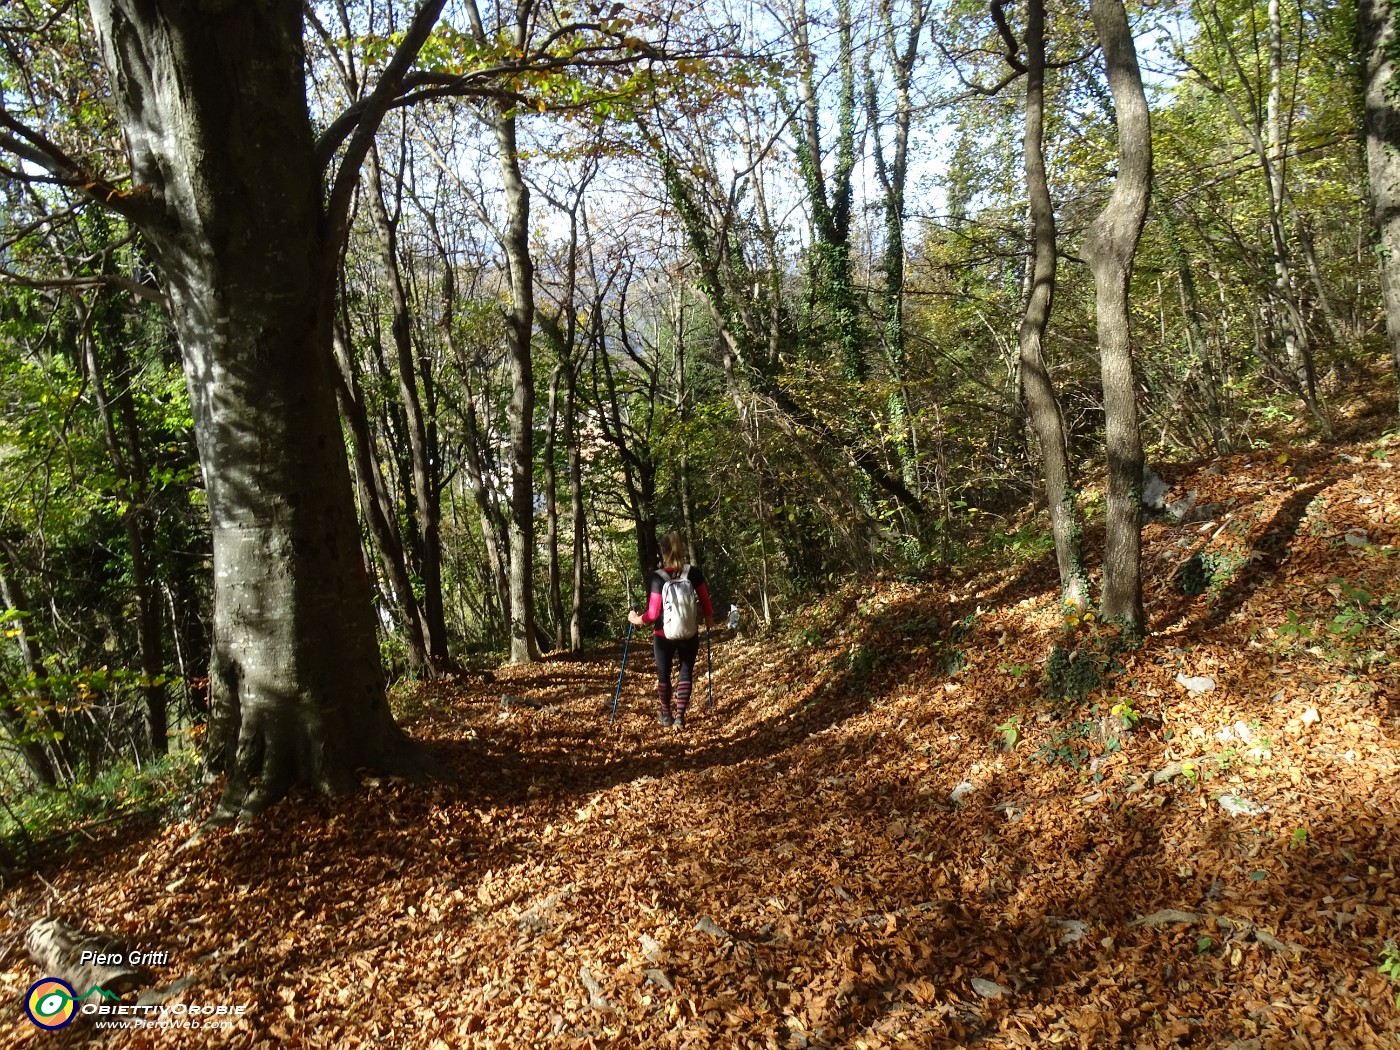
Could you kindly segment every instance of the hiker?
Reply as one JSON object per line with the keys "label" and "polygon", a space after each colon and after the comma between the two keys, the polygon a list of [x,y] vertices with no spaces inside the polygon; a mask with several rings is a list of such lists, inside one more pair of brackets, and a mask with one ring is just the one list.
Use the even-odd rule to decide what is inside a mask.
{"label": "hiker", "polygon": [[[659,723],[682,729],[691,694],[694,669],[699,646],[699,623],[703,620],[706,631],[712,628],[712,608],[706,583],[700,568],[686,562],[687,542],[682,532],[671,532],[660,540],[662,567],[651,575],[648,606],[644,613],[629,611],[629,621],[636,626],[654,626],[654,652],[658,675]],[[679,664],[678,679],[673,692],[671,679],[672,663]]]}

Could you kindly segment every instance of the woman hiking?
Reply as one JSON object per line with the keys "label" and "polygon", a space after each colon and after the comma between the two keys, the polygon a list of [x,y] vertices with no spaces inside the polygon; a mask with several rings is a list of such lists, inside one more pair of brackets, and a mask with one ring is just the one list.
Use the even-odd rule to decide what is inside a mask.
{"label": "woman hiking", "polygon": [[[698,567],[686,562],[687,542],[682,532],[670,532],[659,541],[663,568],[651,574],[648,605],[645,612],[629,611],[629,622],[637,626],[654,626],[654,652],[658,676],[659,723],[682,729],[691,694],[694,669],[699,646],[699,623],[703,620],[707,632],[712,626],[712,607],[704,576]],[[673,693],[671,677],[673,663],[679,665],[678,677]]]}

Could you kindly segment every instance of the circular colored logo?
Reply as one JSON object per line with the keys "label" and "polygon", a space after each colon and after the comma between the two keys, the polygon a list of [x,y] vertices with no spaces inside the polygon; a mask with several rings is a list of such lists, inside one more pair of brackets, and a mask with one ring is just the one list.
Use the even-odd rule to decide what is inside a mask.
{"label": "circular colored logo", "polygon": [[65,1027],[73,1021],[77,1013],[76,997],[73,987],[59,978],[45,977],[31,986],[25,998],[25,1007],[28,1017],[35,1025],[48,1030],[56,1030]]}

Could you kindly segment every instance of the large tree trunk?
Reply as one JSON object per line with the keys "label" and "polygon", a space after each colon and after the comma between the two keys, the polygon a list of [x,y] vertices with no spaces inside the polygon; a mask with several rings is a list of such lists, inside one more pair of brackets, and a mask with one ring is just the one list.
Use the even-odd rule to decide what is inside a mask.
{"label": "large tree trunk", "polygon": [[1045,10],[1043,0],[1027,0],[1025,133],[1024,159],[1032,229],[1032,252],[1030,289],[1018,335],[1020,369],[1028,411],[1040,447],[1063,599],[1082,612],[1089,602],[1089,582],[1083,559],[1080,523],[1061,409],[1041,351],[1053,305],[1057,266],[1056,226],[1045,166],[1043,145],[1045,66]]}
{"label": "large tree trunk", "polygon": [[255,812],[301,781],[329,793],[347,789],[358,766],[417,773],[422,758],[395,724],[387,704],[334,389],[330,348],[333,259],[305,96],[301,5],[263,0],[240,3],[143,0],[90,0],[132,160],[133,182],[152,207],[141,223],[164,271],[185,367],[213,534],[214,594],[210,756],[230,773],[217,820]]}
{"label": "large tree trunk", "polygon": [[1398,385],[1400,381],[1400,107],[1395,103],[1396,79],[1397,13],[1390,0],[1358,0],[1360,51],[1365,61],[1364,118],[1369,181],[1388,337]]}
{"label": "large tree trunk", "polygon": [[1152,183],[1150,119],[1132,34],[1122,0],[1091,0],[1090,12],[1102,48],[1109,85],[1113,97],[1118,135],[1119,171],[1110,200],[1087,233],[1082,250],[1095,280],[1097,327],[1105,408],[1108,467],[1107,519],[1101,611],[1104,619],[1121,623],[1130,633],[1141,634],[1144,627],[1141,582],[1141,491],[1143,456],[1136,401],[1136,382],[1131,342],[1128,292],[1136,247],[1145,221]]}

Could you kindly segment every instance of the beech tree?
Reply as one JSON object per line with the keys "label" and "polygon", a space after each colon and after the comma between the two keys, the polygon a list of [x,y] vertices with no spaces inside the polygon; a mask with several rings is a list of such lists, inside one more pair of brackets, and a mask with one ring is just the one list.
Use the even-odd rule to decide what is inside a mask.
{"label": "beech tree", "polygon": [[[515,108],[509,99],[489,103],[487,120],[496,138],[506,211],[503,242],[508,265],[512,302],[507,313],[507,343],[512,385],[509,413],[511,452],[509,543],[509,626],[511,663],[537,661],[540,654],[536,635],[533,582],[534,548],[534,393],[532,334],[535,318],[533,261],[529,245],[530,194],[522,173]],[[512,12],[504,12],[502,25],[492,27],[524,53],[537,12],[533,0],[518,0]],[[478,47],[489,48],[490,38],[474,0],[467,0],[467,10]]]}
{"label": "beech tree", "polygon": [[1108,464],[1107,519],[1101,613],[1105,619],[1122,623],[1130,632],[1140,634],[1144,628],[1140,563],[1143,455],[1136,402],[1137,392],[1130,327],[1129,293],[1134,257],[1146,216],[1152,185],[1152,149],[1149,112],[1132,34],[1122,0],[1090,0],[1090,13],[1102,48],[1104,64],[1115,107],[1119,168],[1112,195],[1086,234],[1082,251],[1094,277],[1098,340],[1103,384]]}
{"label": "beech tree", "polygon": [[[319,141],[313,137],[305,85],[301,6],[259,0],[239,5],[95,0],[90,4],[130,154],[133,188],[111,198],[147,236],[165,275],[185,364],[207,492],[214,543],[214,648],[211,670],[211,753],[231,774],[220,811],[227,817],[258,810],[300,780],[330,792],[346,789],[358,765],[416,774],[424,767],[387,707],[335,396],[330,351],[336,268],[345,229],[348,198],[379,122],[438,16],[443,0],[426,0],[362,110]],[[325,192],[326,171],[340,135],[347,139]]]}
{"label": "beech tree", "polygon": [[1359,46],[1364,64],[1364,126],[1370,190],[1385,311],[1385,322],[1394,370],[1400,380],[1400,108],[1397,104],[1396,50],[1400,43],[1395,5],[1387,0],[1358,0]]}
{"label": "beech tree", "polygon": [[359,765],[417,775],[425,763],[394,721],[386,701],[333,381],[331,339],[335,280],[351,191],[380,119],[404,86],[404,76],[439,15],[443,0],[422,3],[373,91],[317,140],[306,101],[302,6],[263,0],[231,5],[213,0],[92,0],[90,8],[131,167],[129,180],[92,170],[45,137],[8,119],[0,146],[123,215],[142,232],[161,269],[184,361],[213,534],[214,588],[210,761],[230,773],[218,818],[256,812],[300,780],[329,793],[346,789]]}
{"label": "beech tree", "polygon": [[[1044,0],[1026,0],[1025,64],[1008,56],[1008,61],[1025,76],[1025,115],[1024,162],[1031,228],[1029,291],[1018,335],[1019,363],[1028,412],[1040,449],[1063,600],[1082,612],[1089,604],[1089,581],[1083,557],[1080,520],[1061,410],[1042,351],[1053,305],[1058,257],[1056,223],[1046,170],[1044,144],[1046,57]],[[1000,10],[1002,0],[994,0],[993,11]],[[1004,16],[999,16],[998,25],[1005,26]]]}

